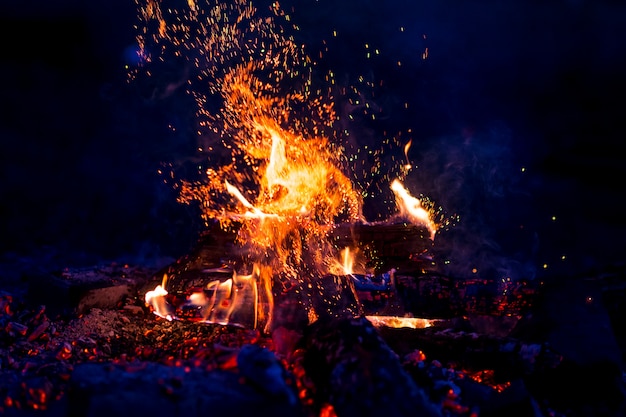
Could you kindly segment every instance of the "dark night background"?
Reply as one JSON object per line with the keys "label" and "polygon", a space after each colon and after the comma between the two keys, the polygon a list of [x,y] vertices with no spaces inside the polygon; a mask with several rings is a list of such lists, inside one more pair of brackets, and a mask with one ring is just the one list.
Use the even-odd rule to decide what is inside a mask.
{"label": "dark night background", "polygon": [[[281,3],[302,29],[297,35],[313,52],[338,29],[320,66],[334,69],[338,79],[351,80],[362,74],[386,83],[374,99],[385,115],[376,123],[365,120],[352,128],[361,144],[372,144],[384,131],[412,131],[411,161],[421,167],[407,178],[407,187],[430,197],[449,211],[462,214],[462,222],[444,244],[458,263],[498,263],[495,269],[507,269],[511,260],[520,276],[582,272],[624,261],[626,223],[624,187],[626,168],[622,147],[626,110],[626,5],[610,0],[514,1],[294,1]],[[2,105],[0,116],[0,251],[9,257],[33,255],[43,262],[78,263],[117,259],[148,263],[182,255],[192,246],[202,223],[192,208],[177,204],[173,190],[156,173],[164,162],[181,160],[194,153],[193,122],[183,91],[156,99],[139,86],[126,83],[125,64],[132,65],[137,8],[132,1],[114,0],[99,2],[71,0],[34,2],[3,2],[0,6]],[[365,42],[382,51],[375,59],[365,59]],[[175,135],[167,127],[170,123],[179,127]],[[428,59],[421,57],[428,47]]]}

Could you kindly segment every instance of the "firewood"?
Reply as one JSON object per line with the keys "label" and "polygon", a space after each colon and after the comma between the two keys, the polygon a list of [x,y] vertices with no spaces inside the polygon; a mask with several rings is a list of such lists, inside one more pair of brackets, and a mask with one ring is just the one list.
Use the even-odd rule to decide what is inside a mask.
{"label": "firewood", "polygon": [[114,364],[87,363],[76,366],[69,385],[67,415],[90,417],[108,417],[112,415],[186,416],[201,415],[212,415],[237,416],[252,415],[262,417],[270,417],[279,416],[290,417],[304,416],[300,405],[291,399],[292,393],[285,395],[270,392],[250,382],[238,372],[217,370],[209,372],[199,368],[188,368],[151,363],[131,364]]}
{"label": "firewood", "polygon": [[77,268],[66,268],[61,271],[30,274],[26,274],[23,278],[28,284],[27,298],[30,303],[46,305],[49,314],[86,314],[93,308],[110,309],[120,306],[126,298],[132,296],[136,289],[149,279],[152,272],[147,269],[117,264]]}
{"label": "firewood", "polygon": [[350,319],[346,318],[339,319],[329,318],[318,320],[306,329],[303,343],[305,352],[303,362],[308,377],[312,380],[315,387],[314,395],[317,404],[331,403],[338,417],[365,416],[379,417],[384,415],[434,417],[442,415],[440,409],[431,402],[422,388],[418,386],[403,369],[399,358],[387,345],[370,322],[362,316]]}
{"label": "firewood", "polygon": [[369,265],[377,274],[386,272],[393,268],[406,272],[422,269],[428,267],[420,256],[433,248],[433,242],[430,238],[430,233],[427,228],[408,223],[342,223],[337,225],[330,234],[329,239],[339,250],[348,247],[357,248],[367,255]]}

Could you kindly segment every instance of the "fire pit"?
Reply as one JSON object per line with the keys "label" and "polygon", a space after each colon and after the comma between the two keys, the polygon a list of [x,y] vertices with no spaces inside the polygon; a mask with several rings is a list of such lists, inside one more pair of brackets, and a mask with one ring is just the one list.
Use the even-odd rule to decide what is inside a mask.
{"label": "fire pit", "polygon": [[[526,306],[511,326],[512,316],[500,314],[497,302],[489,314],[472,311],[476,299],[466,291],[461,300],[468,308],[463,315],[435,319],[363,314],[362,291],[344,291],[345,277],[330,276],[308,294],[322,299],[311,304],[316,311],[325,311],[319,306],[337,308],[336,312],[311,319],[299,298],[288,291],[277,299],[276,318],[270,331],[254,328],[252,323],[220,324],[185,315],[170,320],[156,316],[152,307],[145,305],[145,293],[167,272],[174,273],[198,258],[188,255],[157,271],[130,265],[105,265],[34,274],[25,270],[1,297],[2,408],[4,415],[97,416],[130,410],[160,415],[197,413],[207,408],[241,415],[252,412],[264,415],[375,415],[390,409],[398,415],[412,415],[417,408],[424,415],[546,415],[580,416],[590,411],[599,415],[619,415],[623,406],[623,378],[619,366],[621,353],[611,344],[623,334],[602,332],[618,325],[623,306],[586,299],[580,312],[558,303],[552,298],[594,292],[601,300],[623,287],[623,270],[607,271],[598,282],[583,279],[534,288]],[[594,338],[592,346],[604,346],[601,353],[586,351],[586,344],[568,340],[566,325],[572,320]],[[62,302],[43,307],[38,289],[44,280],[68,295]],[[207,253],[207,236],[199,241],[195,254]],[[198,286],[198,280],[190,288],[174,297],[186,297]],[[419,297],[438,297],[436,292],[422,291]],[[19,270],[19,264],[4,265],[4,271]],[[206,272],[209,281],[222,272]],[[576,402],[561,393],[577,393]],[[386,308],[400,300],[390,298]],[[323,300],[330,292],[332,302]]]}

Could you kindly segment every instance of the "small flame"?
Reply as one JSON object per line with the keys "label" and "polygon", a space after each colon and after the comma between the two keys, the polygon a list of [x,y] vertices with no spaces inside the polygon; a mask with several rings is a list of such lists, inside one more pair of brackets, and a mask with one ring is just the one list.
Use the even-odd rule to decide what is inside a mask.
{"label": "small flame", "polygon": [[392,190],[396,196],[396,201],[400,210],[400,214],[407,217],[416,223],[427,227],[431,234],[431,240],[434,239],[437,230],[437,226],[431,218],[431,213],[422,207],[422,204],[420,200],[414,197],[406,190],[401,182],[397,179],[392,182],[391,187]]}
{"label": "small flame", "polygon": [[353,274],[354,260],[354,256],[352,255],[349,247],[346,247],[341,253],[343,261],[343,271],[344,275],[348,275]]}
{"label": "small flame", "polygon": [[404,148],[404,152],[406,160],[405,169],[407,171],[411,169],[412,167],[408,156],[408,152],[412,144],[412,140],[409,140],[405,146]]}
{"label": "small flame", "polygon": [[363,275],[372,275],[373,272],[365,266],[367,262],[359,248],[353,248],[346,245],[339,253],[337,259],[329,265],[329,273],[335,275],[343,275],[345,276],[358,274]]}
{"label": "small flame", "polygon": [[146,292],[145,297],[145,301],[146,305],[153,307],[153,313],[159,316],[165,318],[170,321],[173,320],[172,312],[170,307],[165,298],[168,293],[165,288],[167,281],[167,274],[164,274],[163,280],[161,285],[159,285],[153,290]]}
{"label": "small flame", "polygon": [[237,325],[241,321],[250,321],[253,328],[257,326],[258,297],[257,285],[254,274],[246,275],[239,275],[235,272],[232,278],[222,282],[215,280],[207,284],[206,289],[213,296],[203,299],[205,309],[204,320],[209,323],[226,324],[230,324],[235,313],[241,314],[245,312],[249,315],[248,320],[237,318]]}

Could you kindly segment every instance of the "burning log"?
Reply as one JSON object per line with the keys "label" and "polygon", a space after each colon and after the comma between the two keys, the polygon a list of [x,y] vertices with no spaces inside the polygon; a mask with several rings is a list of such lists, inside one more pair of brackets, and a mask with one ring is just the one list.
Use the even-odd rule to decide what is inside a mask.
{"label": "burning log", "polygon": [[242,265],[244,255],[241,251],[241,247],[236,244],[236,228],[224,229],[215,224],[212,228],[201,234],[196,244],[189,252],[172,264],[157,272],[156,279],[160,281],[164,273],[170,275],[169,287],[174,292],[183,292],[190,288],[206,283],[206,279],[221,273],[232,273],[232,269]]}
{"label": "burning log", "polygon": [[379,223],[343,223],[336,225],[329,237],[332,243],[338,248],[351,247],[360,249],[368,260],[368,266],[377,274],[394,269],[406,273],[432,268],[424,256],[433,246],[430,232],[427,227],[406,222],[396,223],[381,222]]}
{"label": "burning log", "polygon": [[[227,230],[222,230],[217,223],[210,231],[202,235],[191,252],[157,273],[153,280],[146,285],[143,292],[147,293],[160,283],[164,288],[167,302],[174,305],[173,310],[165,313],[179,317],[202,319],[217,322],[208,312],[200,313],[205,308],[197,303],[187,303],[190,297],[203,300],[200,304],[210,304],[214,310],[222,301],[227,310],[236,302],[230,289],[226,291],[229,299],[214,300],[217,288],[221,286],[230,288],[237,279],[241,283],[237,290],[241,292],[249,286],[250,299],[256,294],[257,300],[248,300],[246,308],[256,309],[247,316],[266,316],[262,323],[258,318],[237,319],[230,317],[228,321],[248,327],[261,327],[275,319],[281,323],[276,326],[301,327],[312,321],[311,317],[333,316],[356,317],[364,313],[362,295],[379,294],[384,304],[388,304],[389,290],[396,284],[391,282],[376,286],[381,291],[374,291],[356,278],[363,275],[321,273],[307,265],[298,265],[297,280],[286,276],[278,270],[270,278],[269,288],[264,288],[260,281],[260,272],[252,271],[250,282],[243,282],[239,273],[247,268],[254,259],[244,246],[237,243],[237,228],[234,224]],[[342,248],[354,248],[362,253],[368,260],[366,267],[374,271],[386,268],[399,269],[409,272],[423,269],[428,258],[422,256],[433,245],[427,228],[404,223],[386,224],[341,223],[334,226],[326,239],[338,254]],[[370,311],[381,302],[366,303]],[[280,314],[270,313],[272,303]],[[292,325],[285,322],[292,319]]]}
{"label": "burning log", "polygon": [[356,293],[353,281],[347,276],[339,276],[330,274],[313,280],[304,282],[286,291],[275,293],[275,308],[271,331],[279,328],[283,328],[301,333],[310,322],[318,320],[326,320],[359,317],[364,313]]}
{"label": "burning log", "polygon": [[[339,223],[332,228],[328,238],[337,250],[349,247],[360,249],[368,260],[369,266],[376,273],[388,272],[392,268],[406,273],[431,267],[425,254],[434,246],[429,231],[426,227],[408,223]],[[210,230],[202,234],[191,251],[160,272],[161,277],[156,277],[159,281],[164,273],[177,278],[170,281],[170,288],[175,292],[183,292],[187,288],[195,286],[197,281],[202,282],[207,280],[201,274],[212,274],[222,268],[231,270],[241,268],[248,254],[237,242],[237,225],[232,226],[227,230],[221,229],[217,223]]]}

